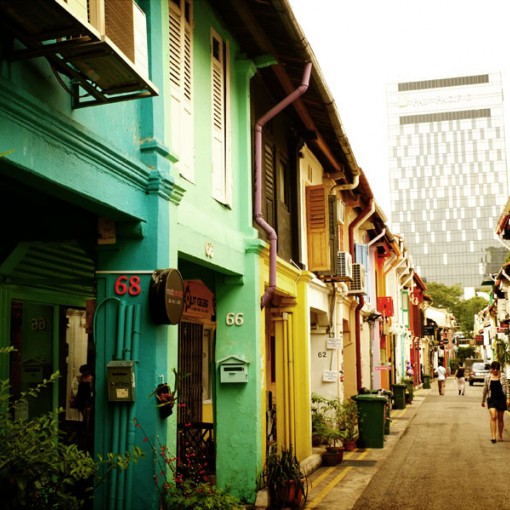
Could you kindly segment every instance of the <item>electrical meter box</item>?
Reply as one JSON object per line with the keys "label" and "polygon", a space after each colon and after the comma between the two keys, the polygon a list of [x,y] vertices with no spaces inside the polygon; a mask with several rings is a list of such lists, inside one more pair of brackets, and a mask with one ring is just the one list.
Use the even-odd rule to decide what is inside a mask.
{"label": "electrical meter box", "polygon": [[108,394],[109,401],[116,402],[133,402],[135,399],[135,388],[134,365],[134,361],[123,361],[110,361],[107,365],[107,372]]}
{"label": "electrical meter box", "polygon": [[220,373],[220,383],[248,383],[248,362],[245,361],[235,356],[231,356],[218,361]]}

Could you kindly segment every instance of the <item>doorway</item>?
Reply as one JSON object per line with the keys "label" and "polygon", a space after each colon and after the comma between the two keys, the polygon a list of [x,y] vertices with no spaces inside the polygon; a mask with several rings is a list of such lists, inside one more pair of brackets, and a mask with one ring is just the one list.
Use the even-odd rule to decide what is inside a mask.
{"label": "doorway", "polygon": [[71,388],[81,366],[86,364],[94,368],[94,350],[92,336],[88,327],[87,314],[84,309],[22,299],[11,300],[10,334],[11,344],[15,350],[11,353],[9,361],[9,375],[13,400],[17,400],[25,392],[35,389],[58,370],[60,376],[54,384],[49,384],[39,392],[37,398],[29,398],[14,407],[15,418],[30,419],[58,408],[66,410],[59,417],[59,428],[64,434],[64,440],[69,443],[76,443],[81,449],[93,452],[93,419],[87,431],[84,426],[83,414],[77,409],[72,409],[70,405]]}

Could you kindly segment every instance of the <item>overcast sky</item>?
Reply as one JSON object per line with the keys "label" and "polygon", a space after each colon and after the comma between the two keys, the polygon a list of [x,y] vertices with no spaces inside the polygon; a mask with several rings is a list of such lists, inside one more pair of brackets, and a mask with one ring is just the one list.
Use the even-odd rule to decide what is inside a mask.
{"label": "overcast sky", "polygon": [[289,0],[295,15],[312,47],[326,82],[335,100],[346,133],[358,163],[367,176],[376,200],[385,213],[391,228],[391,206],[389,198],[386,99],[386,86],[391,83],[495,72],[501,72],[504,90],[507,141],[510,134],[510,32],[508,26],[508,0]]}

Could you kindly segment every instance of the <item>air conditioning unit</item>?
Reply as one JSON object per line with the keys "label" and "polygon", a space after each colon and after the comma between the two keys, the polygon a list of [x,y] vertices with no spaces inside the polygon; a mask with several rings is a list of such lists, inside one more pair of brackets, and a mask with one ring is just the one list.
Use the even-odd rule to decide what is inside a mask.
{"label": "air conditioning unit", "polygon": [[350,287],[349,294],[365,294],[366,291],[365,288],[366,269],[362,264],[358,263],[354,263],[352,266],[352,281]]}
{"label": "air conditioning unit", "polygon": [[148,62],[147,31],[146,18],[145,14],[135,2],[125,1],[121,2],[113,0],[105,0],[105,31],[106,35],[124,54],[134,65],[136,69],[143,78],[148,79]]}
{"label": "air conditioning unit", "polygon": [[351,281],[353,277],[352,268],[352,258],[349,252],[338,252],[337,255],[336,272],[336,276],[342,281]]}
{"label": "air conditioning unit", "polygon": [[506,299],[498,299],[497,302],[497,317],[499,322],[504,322],[508,321],[510,317],[508,311],[508,300]]}

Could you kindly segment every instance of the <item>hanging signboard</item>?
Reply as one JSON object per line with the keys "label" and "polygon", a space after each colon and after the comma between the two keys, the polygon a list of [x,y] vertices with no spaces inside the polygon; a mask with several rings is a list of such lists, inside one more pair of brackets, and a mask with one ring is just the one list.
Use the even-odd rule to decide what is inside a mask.
{"label": "hanging signboard", "polygon": [[323,382],[331,382],[333,383],[337,381],[338,377],[338,371],[328,370],[324,370],[323,375]]}
{"label": "hanging signboard", "polygon": [[340,349],[342,346],[342,338],[327,338],[327,349]]}
{"label": "hanging signboard", "polygon": [[154,271],[151,277],[149,292],[149,307],[153,321],[157,324],[178,324],[182,316],[184,305],[184,290],[182,277],[180,273],[177,269],[163,269]]}
{"label": "hanging signboard", "polygon": [[215,315],[214,304],[214,295],[204,283],[200,280],[184,280],[184,306],[183,315],[189,318],[197,318],[212,321]]}

